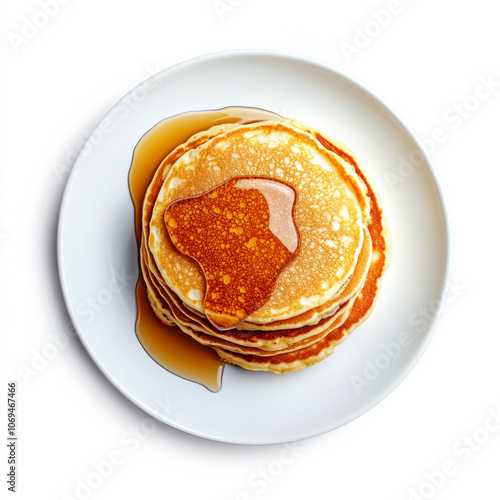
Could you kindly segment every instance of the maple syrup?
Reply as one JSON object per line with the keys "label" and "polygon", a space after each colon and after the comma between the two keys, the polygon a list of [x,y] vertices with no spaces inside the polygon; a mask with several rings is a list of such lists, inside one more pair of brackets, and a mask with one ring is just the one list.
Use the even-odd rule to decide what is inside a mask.
{"label": "maple syrup", "polygon": [[299,248],[299,234],[293,217],[296,198],[295,188],[282,181],[260,177],[235,177],[203,194],[179,199],[170,204],[165,211],[165,221],[171,240],[178,250],[196,260],[203,270],[207,287],[204,300],[204,314],[216,328],[223,330],[236,327],[269,300],[276,281],[281,271],[297,257]]}
{"label": "maple syrup", "polygon": [[[141,240],[141,228],[142,206],[145,193],[159,165],[168,154],[194,134],[219,124],[230,123],[245,124],[264,120],[281,119],[278,115],[261,109],[241,107],[230,107],[217,110],[191,112],[174,116],[161,121],[146,133],[139,141],[134,150],[128,181],[135,214],[135,228],[138,246]],[[136,286],[137,319],[135,327],[137,338],[147,353],[161,366],[174,374],[202,385],[214,392],[220,390],[224,363],[218,357],[213,349],[202,345],[185,335],[176,327],[170,327],[163,324],[156,317],[147,299],[146,286],[141,275]]]}

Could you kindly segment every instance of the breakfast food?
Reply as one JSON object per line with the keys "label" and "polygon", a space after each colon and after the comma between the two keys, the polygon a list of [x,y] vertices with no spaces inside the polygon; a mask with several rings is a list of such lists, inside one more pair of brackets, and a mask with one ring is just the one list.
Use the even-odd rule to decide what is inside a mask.
{"label": "breakfast food", "polygon": [[172,151],[158,167],[144,197],[140,249],[140,263],[149,301],[156,315],[164,324],[178,327],[185,335],[213,349],[223,361],[251,370],[263,370],[281,373],[303,369],[327,357],[350,332],[367,318],[374,306],[383,274],[389,263],[391,251],[390,236],[377,195],[347,147],[296,120],[276,119],[244,124],[225,123],[194,134]]}

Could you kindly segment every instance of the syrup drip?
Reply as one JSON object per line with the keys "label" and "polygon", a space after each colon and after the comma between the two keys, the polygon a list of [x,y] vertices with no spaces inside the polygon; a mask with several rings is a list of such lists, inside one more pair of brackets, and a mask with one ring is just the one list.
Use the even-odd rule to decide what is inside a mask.
{"label": "syrup drip", "polygon": [[299,246],[299,235],[293,217],[296,195],[295,190],[286,183],[266,178],[241,177],[234,178],[203,194],[178,200],[169,205],[165,213],[165,222],[172,241],[179,251],[195,259],[203,269],[206,282],[204,305],[205,314],[212,324],[221,330],[235,327],[269,300],[276,281],[281,271],[297,257]]}
{"label": "syrup drip", "polygon": [[[159,165],[168,154],[194,134],[215,125],[226,123],[237,123],[242,124],[265,120],[280,120],[279,116],[267,111],[253,108],[230,107],[218,110],[187,113],[168,118],[158,123],[143,136],[135,147],[129,174],[129,188],[135,212],[135,228],[138,244],[141,240],[141,229],[142,207],[145,193]],[[213,391],[220,389],[224,363],[220,360],[212,349],[202,345],[183,334],[177,327],[168,327],[159,321],[151,308],[147,298],[146,286],[141,275],[136,286],[137,317],[135,326],[137,338],[147,353],[162,367],[179,376],[198,383]]]}

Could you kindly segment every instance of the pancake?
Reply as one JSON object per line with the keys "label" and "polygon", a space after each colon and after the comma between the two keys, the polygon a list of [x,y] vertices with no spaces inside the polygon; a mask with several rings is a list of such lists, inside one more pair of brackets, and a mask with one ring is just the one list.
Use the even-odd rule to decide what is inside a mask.
{"label": "pancake", "polygon": [[161,276],[169,289],[175,292],[185,305],[203,313],[203,300],[205,296],[205,281],[199,266],[190,258],[176,251],[171,242],[164,223],[164,213],[170,203],[181,198],[198,195],[236,176],[271,177],[295,186],[299,193],[295,211],[295,221],[300,228],[301,250],[298,258],[280,274],[271,297],[260,309],[246,319],[251,322],[263,323],[289,318],[321,305],[336,296],[352,273],[363,243],[363,228],[369,216],[369,207],[365,200],[366,188],[353,171],[342,164],[310,134],[283,122],[264,122],[239,126],[217,135],[198,147],[183,154],[170,169],[156,200],[150,224],[149,247]]}
{"label": "pancake", "polygon": [[[369,316],[379,291],[381,278],[389,263],[391,250],[390,235],[377,195],[351,153],[343,144],[295,120],[285,119],[244,125],[232,124],[219,125],[194,135],[169,154],[158,168],[144,198],[142,219],[141,268],[151,307],[162,323],[176,326],[185,334],[214,349],[222,360],[252,370],[264,370],[281,373],[303,369],[327,357],[342,340]],[[172,242],[165,220],[166,209],[177,201],[211,192],[214,188],[237,177],[273,179],[293,186],[297,196],[294,219],[300,234],[301,246],[296,259],[281,271],[267,301],[240,322],[236,328],[222,329],[210,322],[203,306],[206,290],[205,272],[195,259],[180,252]]]}

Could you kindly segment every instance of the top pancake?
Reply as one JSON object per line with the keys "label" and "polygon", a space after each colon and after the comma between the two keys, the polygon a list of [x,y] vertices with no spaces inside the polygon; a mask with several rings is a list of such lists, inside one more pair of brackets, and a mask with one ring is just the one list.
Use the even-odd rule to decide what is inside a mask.
{"label": "top pancake", "polygon": [[202,194],[234,177],[267,177],[283,181],[294,187],[297,192],[295,219],[301,238],[301,250],[299,256],[279,276],[272,294],[267,303],[246,319],[251,322],[263,323],[290,318],[327,302],[338,294],[352,274],[363,243],[363,230],[369,219],[369,201],[366,196],[366,187],[347,162],[343,162],[309,133],[290,123],[267,121],[255,124],[236,126],[217,135],[200,146],[189,150],[176,161],[167,174],[154,205],[150,224],[149,247],[161,276],[169,288],[175,292],[186,306],[202,313],[205,290],[205,280],[199,265],[189,257],[180,253],[173,247],[165,227],[164,212],[168,205],[177,199]]}

